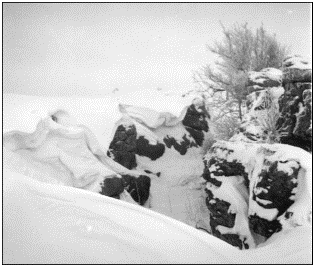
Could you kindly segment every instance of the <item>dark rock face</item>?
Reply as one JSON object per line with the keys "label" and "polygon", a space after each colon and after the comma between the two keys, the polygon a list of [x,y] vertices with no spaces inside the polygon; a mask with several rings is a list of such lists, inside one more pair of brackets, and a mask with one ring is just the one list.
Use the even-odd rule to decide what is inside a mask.
{"label": "dark rock face", "polygon": [[[292,206],[295,201],[295,197],[298,190],[298,176],[302,167],[299,162],[293,159],[283,161],[278,157],[276,148],[273,150],[268,147],[259,146],[252,144],[236,144],[229,142],[216,142],[203,159],[205,166],[203,174],[203,178],[207,181],[206,192],[207,193],[206,204],[210,213],[210,226],[214,235],[229,243],[242,249],[251,247],[246,240],[253,236],[245,230],[241,232],[241,228],[236,227],[235,220],[240,219],[242,227],[245,222],[252,232],[267,238],[282,230],[281,218],[288,219],[294,215],[286,211]],[[218,226],[223,226],[229,228],[235,227],[235,231],[240,231],[242,234],[225,234],[221,232]],[[240,217],[247,211],[242,211],[236,207],[231,209],[237,211],[230,211],[230,206],[243,206],[248,205],[249,212],[244,220]],[[245,186],[239,186],[239,181],[242,179]],[[230,184],[234,185],[233,190],[230,190]],[[249,158],[244,155],[250,154]],[[233,201],[226,200],[231,198]],[[227,182],[225,186],[223,182]]]}
{"label": "dark rock face", "polygon": [[[220,156],[213,156],[208,160],[204,159],[205,166],[203,174],[203,178],[217,186],[221,182],[214,178],[220,176],[242,176],[244,180],[246,187],[250,186],[249,185],[248,174],[245,170],[244,164],[239,161],[235,160],[229,160],[229,156],[235,151],[231,149],[222,148],[214,145],[207,153],[213,154],[220,153]],[[212,166],[215,170],[208,171],[208,168],[211,168]]]}
{"label": "dark rock face", "polygon": [[122,125],[119,125],[116,131],[113,139],[110,144],[108,153],[107,154],[111,157],[117,162],[129,169],[134,169],[137,165],[136,158],[135,154],[148,157],[153,160],[160,158],[163,154],[165,150],[164,144],[158,143],[155,145],[150,144],[148,140],[143,136],[139,136],[137,139],[137,133],[135,125],[132,125],[128,128]]}
{"label": "dark rock face", "polygon": [[312,151],[312,106],[311,102],[312,98],[312,71],[311,66],[308,61],[300,56],[296,55],[285,58],[283,65],[283,83],[285,92],[279,100],[279,104],[281,115],[277,122],[277,127],[282,133],[280,140],[281,143],[287,144],[299,147],[308,151]]}
{"label": "dark rock face", "polygon": [[208,120],[211,118],[204,106],[196,107],[193,103],[187,110],[184,118],[182,121],[183,126],[187,132],[183,136],[180,141],[176,138],[168,135],[162,139],[168,148],[174,147],[181,155],[185,155],[189,148],[196,147],[200,147],[203,145],[205,133],[203,132],[208,132],[209,130]]}
{"label": "dark rock face", "polygon": [[163,139],[164,142],[167,147],[170,148],[173,146],[181,155],[185,155],[190,147],[198,147],[198,145],[194,142],[189,140],[186,136],[186,134],[184,134],[184,135],[181,142],[178,142],[175,138],[171,137],[168,136]]}
{"label": "dark rock face", "polygon": [[198,146],[202,146],[204,139],[204,135],[203,131],[208,133],[209,127],[207,120],[211,119],[210,118],[210,116],[204,106],[200,107],[200,111],[197,110],[195,105],[193,103],[188,109],[182,123],[191,136],[195,141],[195,142]]}
{"label": "dark rock face", "polygon": [[123,125],[119,125],[115,133],[113,140],[111,141],[107,155],[111,157],[117,162],[129,169],[133,169],[137,166],[135,154],[136,148],[136,129],[134,125],[133,125],[128,128],[124,127]]}
{"label": "dark rock face", "polygon": [[218,229],[217,231],[217,226],[224,226],[230,228],[234,227],[236,215],[235,213],[230,213],[229,208],[231,204],[223,200],[215,198],[211,190],[205,189],[208,196],[206,199],[206,204],[210,212],[210,226],[212,230],[212,234],[217,237],[229,243],[234,246],[238,247],[241,249],[248,249],[249,247],[245,240],[241,241],[240,237],[236,234],[222,234]]}
{"label": "dark rock face", "polygon": [[135,177],[128,175],[123,175],[122,178],[124,188],[129,192],[133,199],[141,205],[145,204],[149,197],[150,188],[151,182],[150,178],[144,175],[140,175],[139,177]]}
{"label": "dark rock face", "polygon": [[311,83],[312,81],[312,71],[311,66],[308,60],[299,55],[292,55],[294,56],[289,56],[283,60],[283,85],[290,83],[302,82],[303,83]]}
{"label": "dark rock face", "polygon": [[150,144],[148,140],[143,136],[140,136],[140,137],[136,139],[136,151],[135,153],[141,156],[145,156],[151,159],[151,160],[155,160],[159,158],[164,154],[165,150],[165,145],[161,143],[157,142],[157,144],[155,145]]}
{"label": "dark rock face", "polygon": [[299,147],[311,152],[312,146],[312,142],[311,125],[312,115],[311,117],[312,108],[311,104],[312,84],[310,83],[287,83],[285,86],[285,93],[280,97],[279,102],[279,111],[281,112],[281,116],[277,122],[277,128],[279,128],[282,133],[281,139],[281,143],[287,144]]}
{"label": "dark rock face", "polygon": [[[295,202],[290,198],[296,194],[292,190],[297,187],[297,182],[300,164],[292,160],[281,162],[271,162],[265,159],[262,169],[258,175],[258,181],[254,186],[252,193],[252,199],[260,206],[265,209],[277,209],[278,213],[275,220],[270,221],[255,214],[249,216],[249,224],[251,229],[256,233],[268,238],[273,234],[282,230],[282,224],[276,219],[286,212],[286,210]],[[291,170],[291,174],[281,170],[278,169],[285,168]],[[292,163],[294,162],[294,166],[288,166]]]}
{"label": "dark rock face", "polygon": [[[297,182],[298,174],[300,167],[298,163],[296,162],[297,167],[292,167],[288,165],[293,161],[281,162],[270,162],[265,159],[262,170],[258,175],[258,182],[254,186],[253,193],[253,198],[257,203],[257,204],[266,209],[271,209],[276,208],[278,211],[278,216],[282,215],[293,203],[295,201],[290,199],[293,195],[292,190],[297,187]],[[292,170],[289,174],[286,172],[279,170],[278,163],[282,166]],[[260,200],[267,201],[267,204],[262,204]],[[258,194],[254,191],[259,191]]]}
{"label": "dark rock face", "polygon": [[273,234],[282,230],[282,226],[280,222],[277,220],[270,221],[259,216],[255,214],[256,215],[251,215],[249,218],[249,225],[251,230],[256,233],[267,238],[268,238],[273,235]]}
{"label": "dark rock face", "polygon": [[129,175],[123,175],[120,177],[105,178],[101,185],[101,190],[100,194],[115,198],[120,199],[120,194],[125,190],[129,192],[133,199],[141,205],[145,204],[149,197],[150,185],[151,182],[149,177],[142,175],[138,177],[133,176]]}
{"label": "dark rock face", "polygon": [[101,185],[101,190],[100,194],[111,197],[115,198],[120,199],[120,195],[124,190],[124,188],[122,180],[120,177],[113,177],[111,178],[106,178]]}
{"label": "dark rock face", "polygon": [[[190,148],[195,147],[197,148],[203,145],[206,132],[209,132],[209,122],[210,116],[204,106],[196,106],[195,104],[191,104],[187,110],[184,118],[179,126],[183,127],[186,132],[179,140],[177,136],[172,136],[171,131],[158,141],[157,144],[151,145],[144,135],[139,135],[135,123],[125,127],[123,124],[119,125],[110,144],[107,154],[120,164],[129,169],[135,169],[138,163],[135,155],[144,156],[150,158],[153,162],[164,155],[166,147],[170,149],[173,147],[176,151],[182,155],[186,154]],[[154,133],[157,129],[147,128]]]}

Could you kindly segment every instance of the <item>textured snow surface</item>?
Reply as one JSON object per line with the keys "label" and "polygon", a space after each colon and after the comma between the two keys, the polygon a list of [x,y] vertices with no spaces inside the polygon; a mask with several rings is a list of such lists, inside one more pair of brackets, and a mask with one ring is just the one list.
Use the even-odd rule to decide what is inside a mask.
{"label": "textured snow surface", "polygon": [[253,71],[249,72],[249,79],[256,83],[263,84],[264,81],[270,79],[276,81],[281,82],[282,78],[282,71],[278,69],[274,68],[265,68],[258,72]]}
{"label": "textured snow surface", "polygon": [[147,209],[132,204],[74,188],[50,184],[46,184],[6,169],[5,167],[3,183],[3,264],[98,264],[131,263],[160,264],[164,263],[177,264],[247,264],[267,264],[271,263],[282,264],[292,264],[311,263],[312,256],[311,249],[311,228],[305,227],[300,227],[276,236],[276,239],[270,239],[270,244],[257,250],[241,251],[215,237],[209,235],[177,221]]}
{"label": "textured snow surface", "polygon": [[[9,94],[4,94],[4,132],[16,129],[27,132],[33,132],[36,128],[37,123],[41,120],[47,120],[47,114],[59,109],[67,110],[78,123],[85,125],[84,130],[88,127],[97,138],[95,150],[100,149],[106,151],[115,131],[116,123],[121,116],[117,99],[108,97],[103,99],[65,98],[49,98]],[[167,150],[165,155],[149,168],[144,167],[152,165],[150,158],[138,156],[137,160],[141,162],[143,170],[148,169],[153,172],[158,172],[162,169],[166,169],[165,176],[169,178],[165,180],[152,180],[150,203],[152,209],[166,215],[191,225],[209,219],[204,200],[200,188],[196,189],[192,186],[199,181],[204,166],[197,148],[190,148],[188,156],[183,157],[173,148]],[[73,186],[73,174],[56,159],[51,158],[46,154],[52,152],[47,148],[35,153],[29,150],[16,151],[18,156],[10,156],[12,163],[18,160],[19,164],[11,163],[12,169],[40,180],[54,183],[58,183]],[[169,110],[169,106],[173,107],[172,113],[181,119],[180,114],[185,113],[185,107],[191,103],[191,98],[187,104],[187,99],[182,100],[179,98],[175,101],[168,97],[155,96],[156,109],[149,101],[143,104],[141,99],[134,99],[134,103],[141,104],[146,107],[136,107],[128,105],[127,112],[137,113],[149,122],[151,117],[146,114],[152,114],[152,118],[157,117],[160,113],[151,109],[160,110],[164,105],[169,100],[168,107],[163,110]],[[109,169],[97,162],[86,148],[80,152],[82,156],[76,156],[78,160],[67,160],[72,169],[81,168],[88,161],[101,168],[102,176],[111,168],[120,173],[127,169],[112,160],[108,160]],[[155,135],[143,125],[137,122],[138,135],[143,134],[151,144],[156,144],[159,134],[163,135],[167,134],[167,127],[159,127]],[[87,188],[95,192],[100,191],[99,182],[95,182]],[[128,119],[123,119],[123,123],[126,127],[135,122]],[[181,137],[183,133],[182,128],[179,128],[175,135]],[[126,95],[122,102],[130,102],[129,95]],[[57,126],[54,122],[50,121],[50,127]],[[199,217],[199,213],[206,213],[205,217]],[[42,178],[40,174],[42,170],[45,174]],[[172,105],[173,101],[177,104]],[[196,155],[199,159],[195,160]]]}
{"label": "textured snow surface", "polygon": [[283,64],[285,68],[289,68],[306,69],[312,69],[312,65],[310,61],[310,59],[303,57],[299,55],[290,55],[285,59]]}
{"label": "textured snow surface", "polygon": [[[311,242],[311,228],[303,226],[278,234],[267,241],[270,245],[255,250],[241,251],[215,237],[177,221],[178,220],[186,222],[197,213],[189,204],[197,205],[196,199],[203,196],[199,189],[187,190],[198,183],[193,182],[187,187],[178,186],[165,188],[165,183],[154,187],[161,192],[156,194],[161,199],[156,201],[160,209],[164,208],[176,220],[137,205],[103,196],[92,192],[61,185],[66,184],[67,180],[55,179],[54,169],[35,160],[27,160],[22,156],[4,149],[3,202],[3,263],[27,264],[80,263],[86,264],[127,263],[155,263],[240,264],[245,263],[254,264],[263,263],[291,264],[312,263]],[[141,98],[127,94],[123,100],[111,97],[99,99],[79,98],[49,98],[9,94],[3,94],[3,131],[17,130],[33,132],[39,120],[45,117],[48,113],[57,109],[64,109],[70,112],[79,124],[83,124],[90,128],[104,149],[109,145],[115,122],[120,118],[118,103],[134,104],[172,113],[177,116],[190,101],[176,96]],[[242,154],[248,158],[250,154]]]}

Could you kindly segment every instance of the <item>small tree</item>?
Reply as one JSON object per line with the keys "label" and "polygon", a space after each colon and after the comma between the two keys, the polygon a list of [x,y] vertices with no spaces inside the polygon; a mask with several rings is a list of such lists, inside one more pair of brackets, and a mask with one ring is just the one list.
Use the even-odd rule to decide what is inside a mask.
{"label": "small tree", "polygon": [[246,22],[243,25],[235,24],[230,29],[226,29],[221,22],[224,36],[222,42],[217,42],[212,46],[207,45],[208,50],[218,56],[218,60],[212,65],[208,65],[204,67],[199,71],[194,74],[194,79],[200,86],[201,90],[206,90],[211,93],[211,97],[215,98],[218,93],[224,92],[225,98],[219,97],[212,102],[216,102],[216,108],[221,109],[227,107],[233,107],[228,109],[227,113],[237,113],[238,118],[242,121],[242,107],[246,98],[247,92],[246,88],[247,84],[249,71],[258,71],[264,68],[269,67],[279,68],[287,52],[286,47],[279,44],[275,35],[268,34],[262,25],[257,29],[255,35]]}
{"label": "small tree", "polygon": [[266,94],[268,98],[269,104],[262,116],[260,115],[258,118],[258,122],[260,125],[266,137],[266,143],[270,143],[271,144],[275,143],[279,143],[281,138],[283,136],[282,129],[277,127],[277,121],[280,117],[279,106],[277,101],[271,90],[267,89]]}

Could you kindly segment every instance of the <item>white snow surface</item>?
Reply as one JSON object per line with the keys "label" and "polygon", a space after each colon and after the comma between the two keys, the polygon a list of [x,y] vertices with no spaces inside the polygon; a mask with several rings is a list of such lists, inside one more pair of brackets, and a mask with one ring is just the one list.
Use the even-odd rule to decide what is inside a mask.
{"label": "white snow surface", "polygon": [[261,84],[266,80],[272,80],[280,82],[282,81],[282,74],[283,74],[281,70],[274,68],[265,68],[258,72],[252,71],[249,72],[249,79],[256,83]]}
{"label": "white snow surface", "polygon": [[[302,70],[312,69],[311,59],[298,55],[289,55],[291,56],[287,56],[283,63],[284,68],[293,69],[304,69]],[[287,65],[291,65],[289,66],[287,68]]]}
{"label": "white snow surface", "polygon": [[[49,127],[54,128],[58,124],[47,118],[47,113],[51,114],[56,109],[66,110],[79,125],[86,131],[90,129],[91,135],[95,135],[96,141],[94,151],[101,150],[105,152],[113,136],[120,117],[118,99],[109,97],[100,99],[68,98],[50,98],[9,94],[4,94],[4,132],[17,129],[30,133],[36,129],[36,125],[40,120],[49,121]],[[154,165],[148,157],[136,156],[143,168],[138,170],[150,170],[155,173],[166,168],[164,180],[152,178],[150,202],[152,209],[166,215],[191,225],[202,224],[210,218],[206,209],[204,197],[200,188],[194,189],[198,185],[203,168],[202,155],[199,149],[192,147],[184,158],[173,148],[166,150],[166,154]],[[62,151],[52,152],[51,147],[56,148],[54,136],[50,146],[48,142],[35,153],[29,150],[17,150],[19,157],[10,156],[10,161],[18,161],[23,164],[12,164],[21,173],[38,178],[40,171],[45,171],[44,181],[55,179],[62,184],[73,186],[73,181],[82,180],[81,184],[76,182],[77,188],[89,183],[89,186],[83,188],[96,192],[100,191],[99,181],[105,176],[109,176],[115,172],[124,172],[128,170],[112,160],[105,160],[106,165],[100,164],[87,148],[85,143],[75,144],[81,148],[78,156],[71,152],[74,157],[64,156],[62,162],[69,166],[71,171],[55,157],[59,154],[69,153],[69,149],[61,145]],[[127,126],[135,122],[139,134],[143,134],[151,144],[156,144],[160,134],[166,135],[167,130],[173,133],[173,129],[178,130],[174,133],[180,138],[184,132],[181,124],[177,127],[159,127],[153,132],[140,123],[123,116],[123,124]],[[171,106],[174,116],[179,116],[185,113],[186,106],[192,102],[192,98],[188,99],[178,97],[175,101],[167,96],[155,96],[154,103],[160,111],[167,102],[166,112]],[[149,101],[144,104],[142,99],[134,100],[135,104],[143,105],[144,107],[126,105],[132,110],[142,115],[147,111],[158,117],[159,112],[150,109],[155,107]],[[95,171],[95,166],[100,170],[96,173],[102,173],[94,182],[88,183],[93,177],[87,169],[91,167],[91,171]],[[126,95],[122,102],[131,103],[130,95]],[[87,173],[88,178],[82,179],[82,173]],[[63,131],[75,129],[68,126]],[[205,217],[199,217],[203,212]],[[82,170],[77,172],[76,168]],[[132,202],[128,196],[127,200]],[[17,132],[24,136],[22,132]],[[5,141],[7,146],[9,141]],[[89,166],[89,162],[94,166]],[[149,117],[145,120],[150,121]]]}
{"label": "white snow surface", "polygon": [[[286,230],[269,239],[264,247],[246,251],[241,251],[215,237],[197,230],[185,224],[153,211],[128,202],[116,200],[96,193],[62,185],[65,181],[55,179],[53,169],[48,164],[44,166],[33,160],[25,160],[25,158],[4,148],[3,197],[3,262],[18,264],[64,264],[147,263],[252,264],[293,264],[312,263],[312,250],[311,227],[301,226]],[[17,130],[33,132],[39,120],[55,109],[65,109],[76,118],[79,124],[83,124],[90,128],[104,149],[109,145],[114,124],[120,117],[118,106],[121,99],[109,97],[100,99],[72,98],[50,98],[10,94],[3,94],[3,131]],[[189,103],[176,96],[163,96],[158,98],[143,100],[127,95],[123,102],[152,108],[161,111],[169,111],[178,116],[184,107]],[[304,199],[308,200],[309,192],[311,167],[308,157],[297,149],[291,154],[289,145],[285,152],[292,157],[297,154],[304,169],[302,187],[297,196],[300,207],[304,206]],[[177,211],[187,210],[184,206],[189,200],[185,201],[182,196],[189,197],[197,190],[190,191],[190,194],[167,186],[169,193],[161,194],[160,202],[165,199],[161,195],[166,195],[171,203],[178,206]],[[246,160],[255,155],[249,153],[242,153]],[[181,195],[182,204],[175,198],[176,193]],[[159,191],[164,191],[165,186],[158,186]]]}
{"label": "white snow surface", "polygon": [[114,264],[134,263],[141,264],[196,264],[300,264],[311,263],[312,256],[311,249],[311,227],[298,227],[294,230],[287,231],[270,240],[270,244],[258,249],[246,251],[241,251],[217,238],[165,216],[139,206],[75,188],[44,183],[4,168],[3,191],[3,263],[8,264]]}

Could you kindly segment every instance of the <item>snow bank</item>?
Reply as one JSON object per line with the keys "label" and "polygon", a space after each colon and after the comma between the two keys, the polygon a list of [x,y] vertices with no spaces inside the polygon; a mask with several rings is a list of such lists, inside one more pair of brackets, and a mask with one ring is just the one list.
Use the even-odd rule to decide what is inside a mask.
{"label": "snow bank", "polygon": [[166,112],[170,112],[175,115],[179,116],[183,108],[191,103],[192,97],[187,97],[183,98],[176,95],[165,96],[160,93],[148,91],[139,94],[131,92],[127,94],[119,96],[109,95],[107,97],[99,98],[61,97],[44,97],[5,93],[3,95],[3,132],[14,130],[18,130],[26,132],[33,132],[39,120],[47,116],[48,113],[60,109],[66,110],[76,119],[77,123],[85,125],[92,130],[103,148],[107,149],[111,139],[111,134],[115,123],[121,116],[118,108],[119,104],[131,104],[151,108],[157,111]]}
{"label": "snow bank", "polygon": [[217,238],[197,230],[180,222],[138,206],[74,188],[42,183],[4,168],[3,191],[3,263],[24,264],[183,264],[267,264],[272,263],[283,264],[294,264],[311,263],[312,256],[310,247],[311,245],[310,228],[298,228],[294,231],[288,231],[274,239],[270,245],[259,249],[242,252]]}

